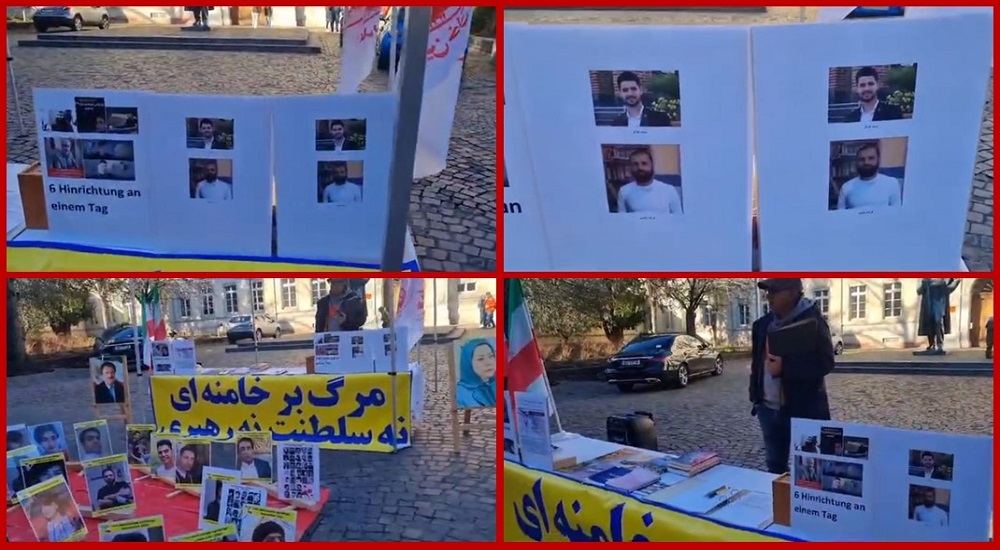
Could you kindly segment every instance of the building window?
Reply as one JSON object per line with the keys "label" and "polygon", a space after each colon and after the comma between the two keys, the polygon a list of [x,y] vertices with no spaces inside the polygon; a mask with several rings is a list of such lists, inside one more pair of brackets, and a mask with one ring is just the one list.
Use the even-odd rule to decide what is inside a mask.
{"label": "building window", "polygon": [[264,291],[264,282],[261,280],[255,280],[251,282],[251,299],[253,312],[262,312],[265,310]]}
{"label": "building window", "polygon": [[866,319],[866,287],[862,285],[849,287],[849,320]]}
{"label": "building window", "polygon": [[311,279],[312,304],[315,305],[324,296],[328,293],[327,287],[327,283],[325,279]]}
{"label": "building window", "polygon": [[292,278],[288,279],[284,278],[280,281],[281,287],[281,308],[286,309],[298,307],[297,306],[296,279]]}
{"label": "building window", "polygon": [[234,314],[239,312],[237,285],[224,285],[224,301],[227,314]]}
{"label": "building window", "polygon": [[203,296],[203,306],[202,310],[204,316],[212,316],[215,314],[214,305],[214,296],[206,292]]}
{"label": "building window", "polygon": [[830,297],[829,289],[824,288],[822,289],[815,289],[813,292],[813,300],[818,306],[820,312],[825,318],[829,313],[829,295]]}
{"label": "building window", "polygon": [[751,310],[750,305],[742,302],[738,304],[738,308],[737,313],[739,326],[744,327],[749,326],[752,322]]}
{"label": "building window", "polygon": [[473,280],[460,280],[457,287],[459,293],[470,292],[476,292],[476,282]]}
{"label": "building window", "polygon": [[894,282],[883,285],[883,317],[890,318],[900,317],[902,313],[902,286],[900,282]]}
{"label": "building window", "polygon": [[189,298],[177,298],[177,303],[179,316],[183,318],[191,317],[191,303]]}

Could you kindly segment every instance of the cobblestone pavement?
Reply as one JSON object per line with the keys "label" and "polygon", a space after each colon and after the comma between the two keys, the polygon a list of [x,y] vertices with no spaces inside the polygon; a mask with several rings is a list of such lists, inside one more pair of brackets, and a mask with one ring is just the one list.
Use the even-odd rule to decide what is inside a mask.
{"label": "cobblestone pavement", "polygon": [[[612,414],[647,410],[654,414],[661,450],[683,452],[702,449],[719,452],[727,463],[764,470],[764,451],[757,421],[751,416],[747,392],[749,371],[747,361],[730,362],[723,376],[696,379],[685,389],[650,389],[623,395],[615,387],[599,382],[562,382],[552,389],[564,430],[604,440],[606,417]],[[833,418],[842,421],[884,425],[900,428],[993,435],[993,378],[886,375],[834,374],[827,378]]]}
{"label": "cobblestone pavement", "polygon": [[[448,346],[424,346],[410,360],[419,360],[425,366],[426,390],[425,419],[415,432],[412,448],[392,454],[324,450],[321,454],[322,483],[331,490],[331,499],[324,508],[308,540],[315,541],[494,541],[496,537],[496,430],[473,431],[461,444],[461,456],[452,454],[447,386]],[[52,373],[15,377],[7,380],[7,424],[63,421],[68,428],[72,423],[95,418],[91,409],[86,369],[60,369]],[[253,353],[222,353],[222,346],[198,344],[199,361],[207,366],[230,368],[251,365],[255,360]],[[151,407],[144,379],[130,374],[135,421],[152,421]],[[310,350],[260,353],[260,360],[272,364],[303,364]],[[112,422],[112,441],[124,441],[124,429],[119,422]],[[495,413],[477,412],[472,421],[495,424]],[[435,378],[439,379],[439,391],[435,391]],[[435,352],[438,364],[435,371]]]}
{"label": "cobblestone pavement", "polygon": [[[504,21],[555,24],[651,24],[660,25],[701,24],[708,25],[729,24],[748,25],[800,22],[804,12],[805,21],[815,21],[818,13],[817,8],[806,8],[803,13],[798,7],[769,7],[766,13],[711,11],[575,10],[505,10]],[[967,220],[963,256],[971,271],[993,271],[993,99],[991,78],[984,111],[983,120]]]}
{"label": "cobblestone pavement", "polygon": [[[339,79],[339,47],[334,34],[318,32],[324,53],[317,55],[82,49],[16,48],[16,40],[32,36],[22,32],[11,32],[16,80],[28,135],[18,136],[15,105],[11,94],[7,99],[7,159],[12,162],[30,162],[38,158],[31,92],[32,88],[98,88],[136,89],[173,93],[249,94],[253,95],[310,94],[333,92]],[[456,112],[447,169],[439,175],[415,182],[411,194],[410,222],[421,267],[427,271],[492,271],[496,269],[496,72],[487,55],[470,54]],[[387,90],[387,73],[375,71],[363,85],[363,91]]]}

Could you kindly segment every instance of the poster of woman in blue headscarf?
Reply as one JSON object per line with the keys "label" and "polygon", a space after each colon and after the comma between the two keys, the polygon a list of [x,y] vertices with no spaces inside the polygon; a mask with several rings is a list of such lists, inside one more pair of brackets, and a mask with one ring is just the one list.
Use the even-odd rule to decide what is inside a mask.
{"label": "poster of woman in blue headscarf", "polygon": [[455,361],[454,372],[456,404],[457,409],[466,409],[496,407],[496,338],[475,338],[454,344]]}

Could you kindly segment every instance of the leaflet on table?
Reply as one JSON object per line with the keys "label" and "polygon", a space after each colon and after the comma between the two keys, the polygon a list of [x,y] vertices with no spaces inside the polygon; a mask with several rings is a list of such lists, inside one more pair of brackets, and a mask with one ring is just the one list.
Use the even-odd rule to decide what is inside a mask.
{"label": "leaflet on table", "polygon": [[504,459],[518,462],[522,462],[518,443],[515,425],[513,421],[515,417],[511,409],[510,392],[503,390],[504,404],[504,415],[503,419],[504,439]]}
{"label": "leaflet on table", "polygon": [[949,434],[827,421],[792,419],[792,480],[791,527],[803,536],[824,540],[905,541],[985,541],[990,538],[992,509],[992,455],[993,441],[991,437]]}
{"label": "leaflet on table", "polygon": [[193,341],[182,339],[175,339],[166,341],[151,341],[152,351],[153,374],[193,375],[197,373],[197,363],[195,353],[195,345]]}
{"label": "leaflet on table", "polygon": [[548,395],[525,392],[514,392],[517,442],[521,452],[521,457],[524,465],[549,471],[553,470],[554,462],[548,411]]}

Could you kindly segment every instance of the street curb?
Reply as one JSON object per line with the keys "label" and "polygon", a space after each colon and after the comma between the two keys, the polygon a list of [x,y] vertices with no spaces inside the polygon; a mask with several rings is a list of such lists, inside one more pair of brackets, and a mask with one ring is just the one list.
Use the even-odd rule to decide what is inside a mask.
{"label": "street curb", "polygon": [[858,362],[837,364],[832,374],[874,374],[907,375],[952,376],[962,376],[993,377],[993,365],[989,363],[983,363],[969,362],[965,363],[899,362],[882,363],[870,362]]}
{"label": "street curb", "polygon": [[[305,350],[313,349],[314,345],[312,339],[299,339],[295,340],[260,342],[256,347],[256,351],[263,352],[282,351]],[[436,342],[433,334],[425,334],[420,341],[420,345],[447,344],[453,342],[461,338],[465,335],[466,329],[456,328],[449,331],[437,335]],[[224,353],[243,353],[255,351],[255,346],[251,343],[244,343],[233,346],[225,347]]]}

